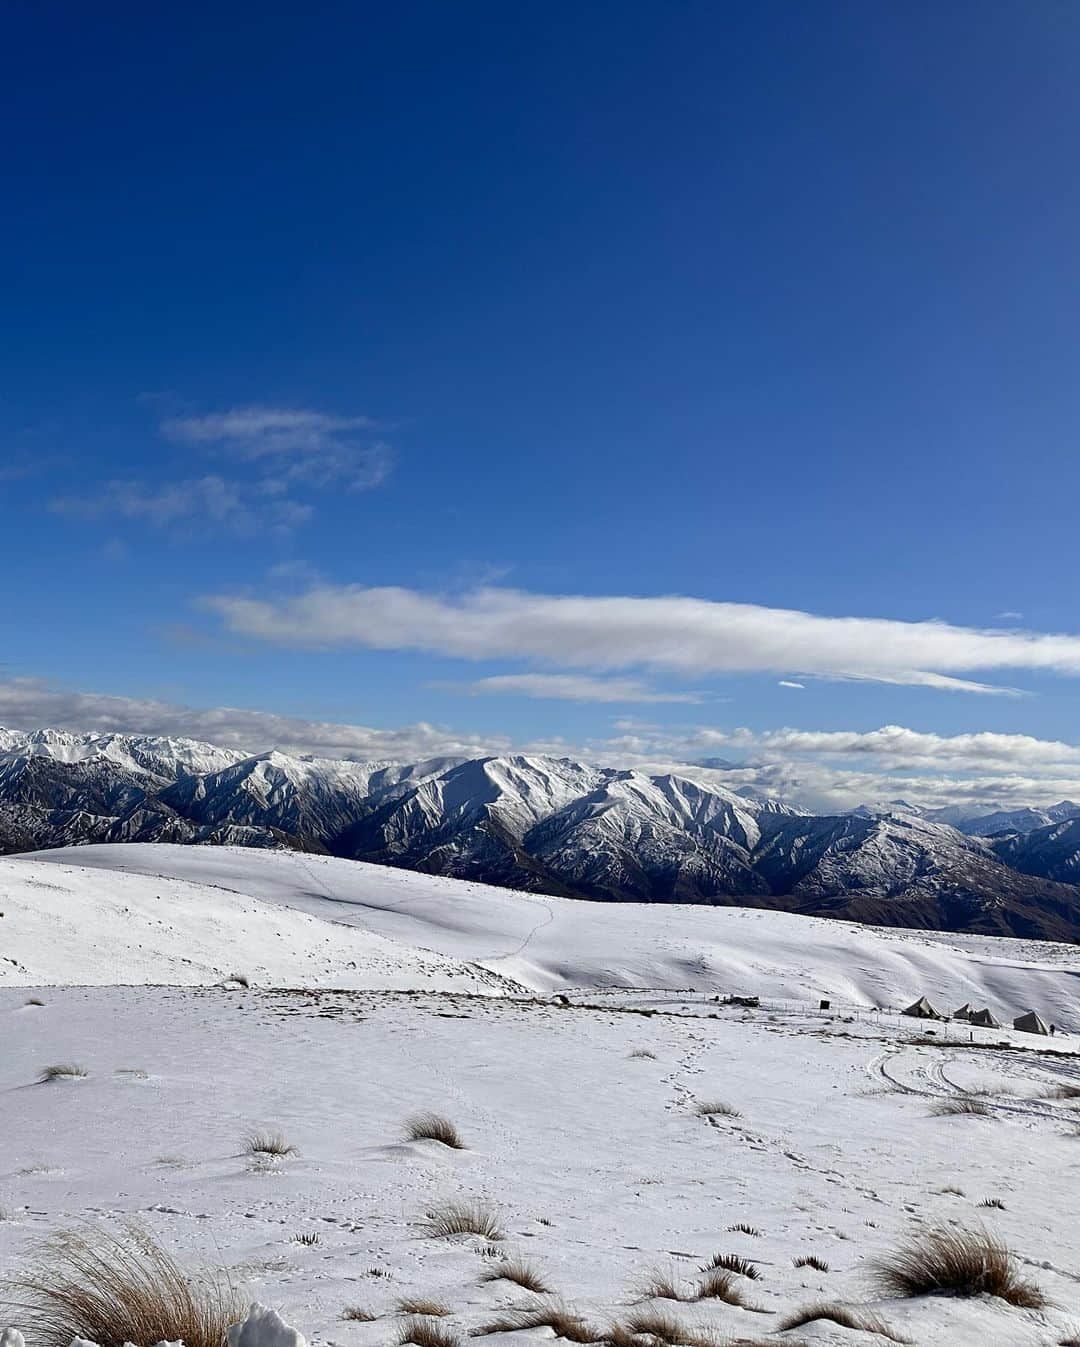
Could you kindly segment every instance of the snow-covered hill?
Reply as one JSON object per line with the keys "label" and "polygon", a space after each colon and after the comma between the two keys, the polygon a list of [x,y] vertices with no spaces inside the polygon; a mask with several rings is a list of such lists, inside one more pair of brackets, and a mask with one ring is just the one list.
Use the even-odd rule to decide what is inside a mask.
{"label": "snow-covered hill", "polygon": [[631,987],[759,994],[812,1005],[824,997],[850,1005],[898,1007],[925,993],[946,1007],[989,1004],[1004,1018],[1033,1005],[1062,1027],[1080,1024],[1071,949],[1046,943],[893,931],[753,909],[625,904],[614,906],[523,893],[328,857],[230,848],[133,845],[84,847],[0,860],[4,939],[0,983],[213,983],[236,971],[263,985],[460,989],[489,992]]}
{"label": "snow-covered hill", "polygon": [[885,924],[1080,940],[1080,875],[1047,847],[1004,847],[903,807],[823,817],[728,789],[720,771],[687,768],[687,775],[615,771],[564,758],[519,755],[400,764],[301,759],[277,752],[248,756],[184,740],[42,731],[29,736],[0,730],[0,850],[10,853],[89,843],[183,843],[292,849],[374,862],[529,891],[614,902],[750,904]]}

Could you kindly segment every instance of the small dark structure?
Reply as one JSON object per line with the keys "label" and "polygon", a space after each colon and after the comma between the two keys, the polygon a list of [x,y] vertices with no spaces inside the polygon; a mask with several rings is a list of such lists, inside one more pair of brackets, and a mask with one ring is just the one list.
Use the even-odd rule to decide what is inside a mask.
{"label": "small dark structure", "polygon": [[1050,1035],[1050,1027],[1035,1010],[1030,1009],[1013,1020],[1013,1028],[1020,1031],[1048,1036]]}

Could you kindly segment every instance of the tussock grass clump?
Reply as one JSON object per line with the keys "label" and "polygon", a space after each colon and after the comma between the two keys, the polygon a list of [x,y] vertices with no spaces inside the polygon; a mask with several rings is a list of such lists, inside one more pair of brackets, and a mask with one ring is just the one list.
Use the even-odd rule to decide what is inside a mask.
{"label": "tussock grass clump", "polygon": [[536,1305],[509,1311],[472,1330],[472,1336],[484,1336],[492,1334],[514,1332],[541,1327],[548,1327],[559,1337],[578,1344],[598,1342],[604,1335],[591,1327],[574,1311],[563,1305],[553,1303]]}
{"label": "tussock grass clump", "polygon": [[792,1259],[793,1267],[797,1268],[809,1267],[822,1273],[826,1273],[830,1270],[829,1265],[825,1260],[815,1255],[801,1255]]}
{"label": "tussock grass clump", "polygon": [[672,1315],[663,1311],[643,1310],[631,1314],[624,1322],[613,1325],[603,1340],[611,1347],[721,1347],[716,1339],[709,1334],[688,1328]]}
{"label": "tussock grass clump", "polygon": [[673,1301],[684,1301],[692,1298],[680,1285],[671,1271],[660,1268],[653,1268],[642,1273],[636,1282],[635,1289],[638,1298],[642,1300],[661,1299]]}
{"label": "tussock grass clump", "polygon": [[1020,1308],[1041,1309],[1048,1302],[1040,1288],[1020,1275],[1006,1246],[984,1229],[942,1229],[917,1233],[894,1251],[876,1260],[873,1266],[874,1285],[885,1295],[892,1297],[914,1297],[938,1294],[961,1296],[992,1295]]}
{"label": "tussock grass clump", "polygon": [[224,980],[225,985],[234,984],[244,989],[250,989],[250,979],[244,974],[235,972],[228,974]]}
{"label": "tussock grass clump", "polygon": [[419,1297],[404,1297],[397,1302],[397,1312],[405,1315],[437,1318],[444,1317],[452,1313],[451,1308],[445,1304],[429,1298]]}
{"label": "tussock grass clump", "polygon": [[656,1054],[648,1049],[639,1049],[632,1050],[628,1055],[630,1059],[639,1059],[656,1060]]}
{"label": "tussock grass clump", "polygon": [[42,1007],[46,1004],[40,997],[31,997],[26,1000],[25,1005],[29,1007]]}
{"label": "tussock grass clump", "polygon": [[983,1100],[971,1097],[959,1097],[940,1101],[935,1104],[932,1110],[933,1115],[939,1117],[968,1115],[973,1116],[990,1116],[991,1110]]}
{"label": "tussock grass clump", "polygon": [[430,1318],[417,1316],[406,1320],[399,1330],[397,1341],[400,1347],[410,1343],[415,1347],[459,1347],[460,1339],[454,1332],[444,1325],[434,1322]]}
{"label": "tussock grass clump", "polygon": [[904,1343],[908,1341],[897,1334],[874,1312],[858,1307],[848,1306],[838,1302],[819,1302],[805,1307],[784,1318],[777,1327],[783,1332],[823,1320],[833,1322],[844,1328],[877,1334],[898,1343]]}
{"label": "tussock grass clump", "polygon": [[721,1269],[752,1280],[759,1280],[761,1276],[760,1270],[755,1263],[737,1254],[727,1253],[717,1253],[705,1264],[699,1269],[703,1273],[707,1273],[715,1269]]}
{"label": "tussock grass clump", "polygon": [[281,1158],[299,1154],[297,1147],[289,1142],[279,1130],[257,1131],[252,1132],[245,1137],[243,1144],[245,1153],[254,1156],[265,1156]]}
{"label": "tussock grass clump", "polygon": [[294,1242],[305,1247],[315,1247],[319,1246],[321,1242],[321,1238],[318,1232],[305,1232],[297,1234],[293,1237]]}
{"label": "tussock grass clump", "polygon": [[729,1233],[740,1233],[755,1237],[760,1237],[762,1232],[758,1228],[744,1222],[740,1222],[730,1225],[727,1229]]}
{"label": "tussock grass clump", "polygon": [[977,1204],[981,1208],[988,1208],[1000,1210],[1006,1210],[1006,1205],[1002,1199],[994,1197],[992,1198],[985,1198]]}
{"label": "tussock grass clump", "polygon": [[456,1127],[451,1121],[440,1115],[433,1112],[423,1112],[412,1116],[406,1121],[404,1130],[406,1140],[411,1141],[432,1140],[449,1148],[461,1150],[465,1149],[464,1143]]}
{"label": "tussock grass clump", "polygon": [[85,1067],[75,1063],[62,1063],[45,1067],[41,1072],[38,1079],[38,1083],[48,1083],[61,1080],[74,1080],[87,1078],[90,1073]]}
{"label": "tussock grass clump", "polygon": [[374,1312],[365,1307],[357,1305],[347,1305],[342,1309],[341,1319],[345,1321],[360,1322],[374,1322],[378,1317]]}
{"label": "tussock grass clump", "polygon": [[536,1271],[522,1258],[506,1260],[484,1270],[480,1278],[481,1282],[487,1283],[502,1280],[510,1281],[535,1294],[548,1294],[551,1290]]}
{"label": "tussock grass clump", "polygon": [[506,1237],[499,1223],[499,1215],[496,1207],[484,1202],[448,1203],[427,1213],[427,1232],[437,1237],[446,1238],[463,1235],[473,1235],[488,1241],[500,1241]]}
{"label": "tussock grass clump", "polygon": [[746,1308],[753,1308],[747,1301],[737,1282],[737,1274],[720,1267],[714,1267],[705,1273],[697,1289],[695,1299],[715,1299],[730,1305]]}
{"label": "tussock grass clump", "polygon": [[191,1278],[149,1234],[133,1224],[120,1235],[97,1229],[60,1235],[45,1245],[38,1264],[8,1283],[12,1304],[28,1337],[40,1347],[66,1347],[77,1336],[103,1347],[123,1347],[127,1343],[146,1344],[182,1340],[186,1347],[222,1347],[227,1327],[243,1318],[247,1301],[223,1274],[206,1273]]}
{"label": "tussock grass clump", "polygon": [[698,1104],[695,1111],[699,1116],[706,1117],[720,1116],[734,1118],[743,1116],[738,1109],[726,1102],[713,1100],[714,1101],[704,1101]]}

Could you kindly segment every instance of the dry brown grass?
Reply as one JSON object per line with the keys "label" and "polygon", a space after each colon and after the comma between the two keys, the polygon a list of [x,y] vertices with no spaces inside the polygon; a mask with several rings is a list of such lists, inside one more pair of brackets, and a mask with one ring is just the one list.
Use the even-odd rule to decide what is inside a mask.
{"label": "dry brown grass", "polygon": [[396,1307],[398,1313],[411,1316],[432,1317],[436,1318],[445,1317],[452,1313],[452,1309],[445,1304],[429,1298],[419,1297],[406,1297],[399,1300]]}
{"label": "dry brown grass", "polygon": [[695,1299],[710,1299],[719,1300],[730,1305],[751,1309],[756,1308],[748,1303],[738,1284],[737,1274],[721,1267],[714,1267],[704,1274],[697,1288]]}
{"label": "dry brown grass", "polygon": [[762,1232],[756,1227],[744,1222],[739,1222],[731,1225],[727,1228],[729,1233],[740,1233],[754,1237],[760,1237]]}
{"label": "dry brown grass", "polygon": [[480,1279],[483,1283],[505,1280],[512,1282],[535,1294],[548,1294],[552,1290],[524,1259],[516,1258],[502,1261],[486,1269],[481,1275]]}
{"label": "dry brown grass", "polygon": [[958,1097],[940,1101],[934,1105],[932,1112],[934,1116],[944,1117],[953,1116],[990,1116],[991,1110],[981,1099],[969,1097]]}
{"label": "dry brown grass", "polygon": [[738,1109],[724,1101],[714,1101],[703,1101],[696,1106],[696,1112],[699,1116],[706,1117],[721,1116],[739,1119],[742,1115]]}
{"label": "dry brown grass", "polygon": [[357,1305],[347,1305],[342,1309],[341,1319],[345,1321],[360,1322],[374,1322],[378,1317],[374,1312],[365,1307]]}
{"label": "dry brown grass", "polygon": [[628,1054],[630,1059],[637,1059],[656,1060],[656,1054],[650,1050],[640,1048],[632,1051]]}
{"label": "dry brown grass", "polygon": [[673,1301],[688,1300],[694,1298],[679,1283],[672,1271],[660,1268],[654,1268],[641,1273],[635,1283],[634,1290],[638,1299],[642,1300],[661,1299]]}
{"label": "dry brown grass", "polygon": [[830,1270],[828,1262],[815,1255],[802,1255],[792,1259],[793,1267],[797,1268],[809,1267],[822,1273],[826,1273]]}
{"label": "dry brown grass", "polygon": [[434,1322],[429,1318],[419,1316],[405,1320],[398,1333],[397,1342],[402,1347],[406,1344],[412,1344],[416,1347],[460,1347],[460,1338],[447,1326]]}
{"label": "dry brown grass", "polygon": [[783,1332],[823,1320],[835,1323],[841,1327],[879,1335],[898,1343],[904,1343],[908,1341],[897,1334],[874,1312],[855,1306],[849,1306],[836,1302],[820,1302],[802,1308],[783,1319],[777,1327]]}
{"label": "dry brown grass", "polygon": [[448,1203],[427,1213],[427,1229],[429,1234],[443,1238],[465,1235],[476,1236],[489,1241],[501,1241],[505,1236],[499,1222],[499,1215],[496,1207],[484,1202]]}
{"label": "dry brown grass", "polygon": [[243,1144],[244,1152],[252,1156],[266,1156],[281,1158],[299,1154],[297,1147],[289,1142],[279,1130],[257,1130],[250,1133],[244,1138]]}
{"label": "dry brown grass", "polygon": [[559,1337],[575,1343],[592,1343],[600,1341],[604,1335],[591,1327],[575,1312],[564,1305],[553,1303],[532,1306],[505,1312],[494,1319],[472,1330],[472,1336],[484,1336],[492,1334],[514,1332],[541,1327],[548,1327]]}
{"label": "dry brown grass", "polygon": [[647,1309],[632,1313],[623,1322],[614,1324],[604,1337],[604,1341],[611,1347],[722,1347],[710,1334],[689,1328],[668,1312]]}
{"label": "dry brown grass", "polygon": [[737,1254],[727,1253],[717,1253],[705,1264],[701,1266],[700,1271],[706,1273],[718,1268],[752,1280],[759,1280],[761,1276],[760,1270],[755,1263]]}
{"label": "dry brown grass", "polygon": [[464,1143],[456,1127],[451,1121],[440,1115],[433,1112],[423,1112],[410,1117],[405,1124],[405,1136],[408,1141],[431,1140],[453,1149],[465,1150]]}
{"label": "dry brown grass", "polygon": [[960,1296],[992,1295],[1018,1307],[1036,1309],[1044,1308],[1048,1301],[1040,1288],[1020,1275],[1006,1246],[982,1228],[966,1230],[943,1228],[917,1233],[895,1251],[880,1258],[872,1265],[875,1286],[886,1296],[907,1297],[941,1294]]}
{"label": "dry brown grass", "polygon": [[38,1078],[38,1083],[48,1083],[61,1080],[74,1080],[87,1078],[90,1073],[85,1067],[74,1063],[62,1063],[45,1067],[41,1072]]}
{"label": "dry brown grass", "polygon": [[9,1302],[17,1311],[19,1324],[36,1347],[67,1347],[75,1336],[105,1347],[183,1340],[185,1347],[222,1347],[227,1327],[243,1318],[247,1301],[222,1273],[204,1273],[192,1278],[145,1230],[131,1224],[121,1235],[95,1229],[60,1235],[45,1245],[36,1265],[8,1282]]}

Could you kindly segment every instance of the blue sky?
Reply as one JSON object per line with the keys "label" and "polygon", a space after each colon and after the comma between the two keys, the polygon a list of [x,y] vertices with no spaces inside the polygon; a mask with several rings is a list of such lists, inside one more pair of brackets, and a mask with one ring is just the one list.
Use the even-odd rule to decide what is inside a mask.
{"label": "blue sky", "polygon": [[[240,743],[380,754],[530,745],[635,759],[713,755],[786,769],[781,783],[871,793],[899,773],[935,801],[968,788],[999,799],[1080,790],[1080,771],[1061,747],[1080,739],[1080,624],[1076,615],[1080,290],[1079,14],[1060,4],[403,4],[396,6],[13,6],[3,62],[7,201],[0,220],[5,302],[0,471],[7,640],[0,720],[217,732]],[[909,755],[867,737],[889,724],[916,735]],[[780,729],[852,738],[792,749]],[[211,717],[217,707],[266,713],[267,719]]]}

